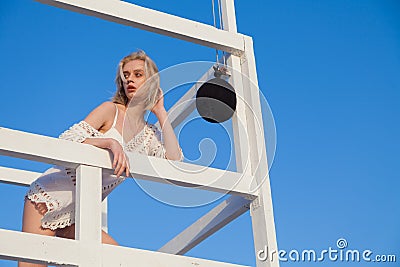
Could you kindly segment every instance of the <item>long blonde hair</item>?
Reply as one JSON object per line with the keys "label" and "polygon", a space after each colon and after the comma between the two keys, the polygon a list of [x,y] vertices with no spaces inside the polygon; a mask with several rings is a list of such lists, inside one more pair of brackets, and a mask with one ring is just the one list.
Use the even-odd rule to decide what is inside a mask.
{"label": "long blonde hair", "polygon": [[158,95],[160,86],[160,82],[159,78],[158,69],[156,65],[152,59],[143,51],[139,49],[139,51],[134,52],[125,57],[119,62],[115,80],[117,88],[116,92],[112,99],[113,102],[125,105],[128,105],[129,100],[125,93],[123,85],[125,78],[122,70],[125,64],[133,60],[143,60],[145,64],[144,65],[144,69],[146,80],[141,89],[147,91],[147,96],[145,102],[145,109],[149,110],[153,108],[158,99]]}

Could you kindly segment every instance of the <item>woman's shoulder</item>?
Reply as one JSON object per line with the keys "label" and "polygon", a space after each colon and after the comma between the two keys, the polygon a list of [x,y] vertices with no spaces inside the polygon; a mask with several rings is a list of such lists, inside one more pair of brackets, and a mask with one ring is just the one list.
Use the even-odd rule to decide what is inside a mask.
{"label": "woman's shoulder", "polygon": [[108,112],[113,111],[115,111],[116,105],[116,104],[110,101],[106,101],[100,104],[100,105],[95,108],[98,109],[102,111]]}
{"label": "woman's shoulder", "polygon": [[111,124],[112,123],[115,113],[115,107],[114,103],[113,103],[109,101],[102,103],[92,110],[90,113],[84,120],[88,123],[93,127],[98,130],[108,125],[111,120]]}
{"label": "woman's shoulder", "polygon": [[94,109],[93,109],[92,113],[94,113],[103,117],[110,117],[108,116],[114,117],[114,115],[116,111],[116,104],[110,101],[105,101],[99,105]]}

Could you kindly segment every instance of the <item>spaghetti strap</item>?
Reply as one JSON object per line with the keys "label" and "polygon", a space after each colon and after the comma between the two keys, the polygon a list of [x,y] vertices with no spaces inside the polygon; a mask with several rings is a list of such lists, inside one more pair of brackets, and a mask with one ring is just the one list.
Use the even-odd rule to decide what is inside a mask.
{"label": "spaghetti strap", "polygon": [[118,115],[118,108],[116,104],[114,103],[116,110],[115,117],[111,128],[114,128],[116,124]]}

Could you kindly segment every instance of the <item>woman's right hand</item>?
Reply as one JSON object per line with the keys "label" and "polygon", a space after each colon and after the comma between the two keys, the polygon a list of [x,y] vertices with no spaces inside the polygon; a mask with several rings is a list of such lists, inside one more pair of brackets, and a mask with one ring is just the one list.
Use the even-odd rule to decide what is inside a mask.
{"label": "woman's right hand", "polygon": [[111,151],[113,155],[113,161],[112,168],[114,169],[114,173],[118,178],[125,171],[128,178],[130,174],[129,169],[129,163],[121,145],[118,141],[112,138],[86,138],[84,142],[82,143],[93,145],[97,147],[111,150]]}
{"label": "woman's right hand", "polygon": [[114,174],[118,176],[117,177],[121,176],[124,171],[125,171],[127,178],[130,174],[129,169],[129,163],[126,154],[125,154],[121,145],[117,140],[110,138],[109,141],[110,143],[108,148],[110,149],[113,155],[113,162],[112,166],[114,169]]}

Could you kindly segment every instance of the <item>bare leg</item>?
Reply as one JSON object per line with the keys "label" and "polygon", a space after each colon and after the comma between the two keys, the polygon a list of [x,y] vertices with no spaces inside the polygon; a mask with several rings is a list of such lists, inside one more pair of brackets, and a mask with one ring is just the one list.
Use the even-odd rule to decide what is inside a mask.
{"label": "bare leg", "polygon": [[[71,224],[73,225],[60,229],[57,229],[56,234],[59,238],[60,237],[71,239],[74,239],[75,237],[75,224]],[[110,235],[103,231],[102,232],[102,243],[106,244],[117,245],[119,244],[110,236]]]}
{"label": "bare leg", "polygon": [[[44,235],[49,236],[54,236],[56,232],[49,229],[45,229],[41,227],[41,220],[44,214],[47,210],[45,203],[35,204],[28,199],[25,200],[23,215],[22,231],[24,232]],[[17,267],[45,267],[46,265],[28,263],[24,262],[19,262]]]}
{"label": "bare leg", "polygon": [[[55,231],[49,229],[45,229],[41,227],[41,220],[43,216],[47,211],[47,206],[43,203],[36,204],[27,199],[26,198],[24,206],[23,219],[22,231],[24,232],[37,234],[49,236],[57,236],[71,239],[75,239],[75,224],[65,228],[59,229]],[[109,235],[106,232],[102,231],[102,243],[115,245],[119,244]],[[26,262],[19,262],[17,267],[46,267],[46,265],[28,263]]]}

